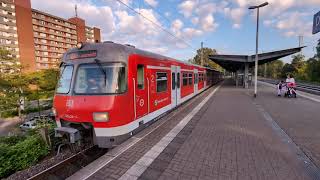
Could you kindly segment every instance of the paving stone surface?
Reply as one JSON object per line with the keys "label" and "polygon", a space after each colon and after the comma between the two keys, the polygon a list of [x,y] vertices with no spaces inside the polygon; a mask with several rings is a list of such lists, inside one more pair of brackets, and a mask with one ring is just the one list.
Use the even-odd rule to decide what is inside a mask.
{"label": "paving stone surface", "polygon": [[299,97],[299,95],[297,99],[290,99],[282,97],[281,98],[275,97],[275,90],[272,88],[264,86],[261,86],[260,96],[258,98],[258,102],[271,114],[273,118],[279,125],[293,140],[312,160],[320,168],[320,108],[320,103],[303,98]]}
{"label": "paving stone surface", "polygon": [[[122,154],[109,163],[101,169],[87,179],[118,179],[134,164],[160,140],[164,136],[184,117],[198,104],[214,89],[212,88],[201,94],[197,97],[192,99],[188,102],[173,111],[153,124],[154,127],[162,123],[163,122],[164,124],[153,132],[148,135],[143,139],[127,150]],[[148,127],[147,129],[140,133],[135,136],[140,139],[143,135],[148,133],[148,132],[153,129]]]}
{"label": "paving stone surface", "polygon": [[[186,179],[223,180],[227,179],[234,180],[300,180],[319,179],[320,151],[320,134],[318,130],[320,126],[320,109],[319,103],[300,98],[292,99],[279,98],[275,96],[274,89],[260,86],[258,98],[252,98],[252,91],[231,86],[226,82],[220,89],[203,107],[166,147],[151,164],[148,159],[140,159],[184,117],[212,91],[212,89],[204,93],[198,98],[174,111],[154,124],[154,126],[164,121],[164,124],[93,175],[88,179],[118,179],[124,174],[136,163],[143,166],[150,164],[141,174],[136,171],[138,177],[128,176],[127,178],[146,180],[163,179]],[[136,137],[141,137],[150,130],[146,130]],[[134,176],[136,172],[129,172]]]}
{"label": "paving stone surface", "polygon": [[178,135],[138,179],[222,179],[220,180],[229,179],[250,180],[265,179],[279,180],[290,179],[315,179],[309,174],[299,158],[286,143],[283,142],[279,136],[257,109],[256,105],[257,101],[250,97],[247,90],[239,89],[232,87],[224,86],[191,121]]}

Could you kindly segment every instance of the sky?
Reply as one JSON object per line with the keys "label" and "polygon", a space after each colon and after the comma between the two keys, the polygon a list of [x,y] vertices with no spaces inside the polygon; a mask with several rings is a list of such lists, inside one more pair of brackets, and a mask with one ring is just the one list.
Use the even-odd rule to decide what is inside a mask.
{"label": "sky", "polygon": [[[102,41],[112,41],[114,42],[133,45],[140,49],[146,50],[181,60],[187,60],[195,56],[196,50],[200,48],[201,42],[203,42],[205,47],[213,48],[217,50],[219,54],[255,54],[256,11],[247,9],[251,5],[257,5],[266,1],[264,0],[67,0],[31,0],[31,4],[32,8],[47,12],[67,19],[71,17],[75,16],[75,6],[77,3],[78,17],[83,18],[88,26],[95,26],[101,28]],[[303,54],[307,57],[312,57],[315,53],[315,47],[320,37],[320,33],[312,36],[312,31],[313,15],[320,11],[320,0],[268,0],[269,5],[260,10],[259,52],[266,52],[270,51],[296,47],[299,45],[299,36],[303,36],[303,45],[308,46],[303,50]],[[282,59],[286,62],[290,62],[291,58]]]}

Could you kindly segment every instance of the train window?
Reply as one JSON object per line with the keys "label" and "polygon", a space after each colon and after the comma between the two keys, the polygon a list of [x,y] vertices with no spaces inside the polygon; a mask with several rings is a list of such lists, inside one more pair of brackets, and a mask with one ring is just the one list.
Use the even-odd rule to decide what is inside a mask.
{"label": "train window", "polygon": [[61,69],[60,73],[60,77],[57,88],[56,92],[58,93],[67,94],[69,92],[70,88],[71,82],[73,71],[73,66],[69,65],[65,65],[67,66],[62,66]]}
{"label": "train window", "polygon": [[101,67],[97,64],[86,64],[80,65],[77,72],[74,92],[78,94],[109,94],[122,93],[126,91],[126,75],[125,66],[120,63],[110,63],[108,64],[101,64]]}
{"label": "train window", "polygon": [[181,76],[180,78],[180,73],[177,73],[177,88],[180,88],[180,80]]}
{"label": "train window", "polygon": [[189,73],[188,76],[189,76],[188,79],[188,84],[191,85],[192,85],[192,73]]}
{"label": "train window", "polygon": [[199,75],[199,82],[202,82],[203,80],[203,74],[201,72]]}
{"label": "train window", "polygon": [[188,84],[188,74],[187,73],[183,73],[183,86],[187,86]]}
{"label": "train window", "polygon": [[175,81],[176,77],[175,79],[175,73],[172,73],[172,90],[175,90],[176,81],[175,83],[176,79]]}
{"label": "train window", "polygon": [[144,89],[144,65],[138,65],[137,68],[137,81],[138,89]]}
{"label": "train window", "polygon": [[162,92],[167,91],[167,73],[163,72],[157,72],[156,75],[157,88],[157,92]]}
{"label": "train window", "polygon": [[194,74],[194,84],[197,84],[198,82],[198,74]]}

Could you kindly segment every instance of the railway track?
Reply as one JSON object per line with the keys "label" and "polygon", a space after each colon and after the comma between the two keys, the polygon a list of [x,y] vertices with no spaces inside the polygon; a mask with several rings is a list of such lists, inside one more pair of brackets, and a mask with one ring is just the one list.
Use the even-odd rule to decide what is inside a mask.
{"label": "railway track", "polygon": [[[297,86],[297,90],[298,90],[314,94],[319,95],[320,95],[320,86],[308,84],[302,83],[298,83],[296,84]],[[280,81],[279,80],[269,79],[258,79],[261,81],[266,82],[272,84],[276,84]]]}
{"label": "railway track", "polygon": [[107,152],[107,149],[103,149],[99,148],[96,146],[92,146],[79,152],[60,162],[33,176],[27,179],[30,180],[41,180],[45,179],[50,180],[60,180],[65,179],[73,174],[82,168],[98,158]]}

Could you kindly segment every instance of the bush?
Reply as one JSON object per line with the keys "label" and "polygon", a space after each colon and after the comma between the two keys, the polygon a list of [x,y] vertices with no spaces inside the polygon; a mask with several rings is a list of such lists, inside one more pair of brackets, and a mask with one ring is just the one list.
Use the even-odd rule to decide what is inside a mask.
{"label": "bush", "polygon": [[18,143],[19,142],[20,142],[26,139],[26,137],[22,136],[8,136],[6,137],[0,137],[0,144],[4,144],[12,146]]}
{"label": "bush", "polygon": [[[8,118],[18,116],[18,110],[6,110],[8,111],[4,111],[0,113],[0,117],[4,118]],[[26,110],[22,111],[21,110],[22,114],[27,114],[35,112],[37,112],[40,110],[37,107],[35,108],[27,108]],[[41,112],[42,111],[47,110],[52,108],[52,104],[51,104],[44,106],[40,107]]]}
{"label": "bush", "polygon": [[42,158],[48,154],[48,149],[44,142],[38,134],[28,136],[24,138],[22,137],[10,137],[1,139],[0,146],[0,178],[6,177],[16,172],[17,171],[22,170],[31,166],[38,162]]}
{"label": "bush", "polygon": [[1,112],[0,116],[1,115],[0,117],[5,118],[13,117],[18,116],[18,111],[16,110],[9,110]]}

